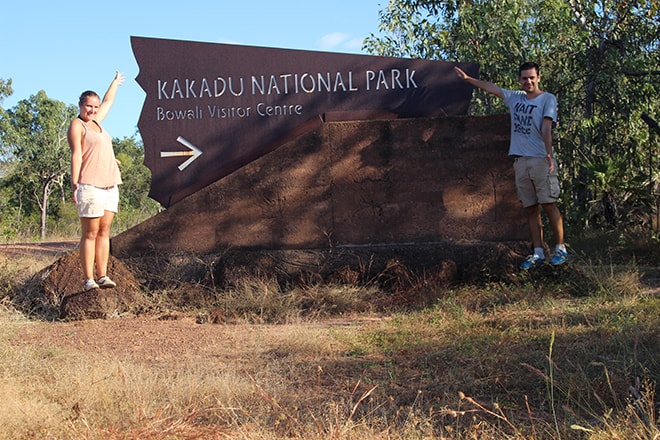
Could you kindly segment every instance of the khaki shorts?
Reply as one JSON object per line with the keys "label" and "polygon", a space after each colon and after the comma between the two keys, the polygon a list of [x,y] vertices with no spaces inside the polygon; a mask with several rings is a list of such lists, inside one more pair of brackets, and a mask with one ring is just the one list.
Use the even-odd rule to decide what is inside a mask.
{"label": "khaki shorts", "polygon": [[546,158],[526,157],[517,157],[514,162],[515,182],[518,195],[524,208],[538,204],[545,204],[557,202],[560,192],[560,188],[557,173],[557,165],[555,161],[554,173],[549,174],[549,166]]}
{"label": "khaki shorts", "polygon": [[78,201],[77,206],[79,217],[92,218],[102,217],[105,211],[117,212],[119,203],[119,191],[117,185],[107,188],[99,188],[91,185],[79,184],[76,196]]}

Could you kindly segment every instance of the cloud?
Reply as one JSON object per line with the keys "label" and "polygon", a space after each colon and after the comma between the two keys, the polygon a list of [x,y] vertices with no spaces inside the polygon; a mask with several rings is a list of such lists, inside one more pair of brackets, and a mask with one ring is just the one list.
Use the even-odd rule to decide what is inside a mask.
{"label": "cloud", "polygon": [[351,36],[348,34],[340,32],[334,32],[329,34],[324,35],[319,41],[319,46],[323,49],[332,49],[337,47],[350,40]]}
{"label": "cloud", "polygon": [[346,42],[345,46],[350,49],[354,49],[358,50],[362,49],[364,39],[360,37],[354,37],[352,38]]}

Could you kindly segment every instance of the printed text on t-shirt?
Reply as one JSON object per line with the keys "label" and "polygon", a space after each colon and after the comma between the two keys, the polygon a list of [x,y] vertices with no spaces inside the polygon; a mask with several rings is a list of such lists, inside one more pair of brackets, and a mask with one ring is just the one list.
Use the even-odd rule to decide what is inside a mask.
{"label": "printed text on t-shirt", "polygon": [[531,127],[533,123],[532,113],[538,106],[529,104],[521,103],[517,103],[514,107],[514,111],[513,132],[522,134],[529,135],[531,131]]}

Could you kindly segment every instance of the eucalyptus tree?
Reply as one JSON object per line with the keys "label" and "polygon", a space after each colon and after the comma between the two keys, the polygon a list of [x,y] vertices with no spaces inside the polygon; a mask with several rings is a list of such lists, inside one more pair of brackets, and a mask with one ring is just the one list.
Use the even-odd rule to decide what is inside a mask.
{"label": "eucalyptus tree", "polygon": [[59,190],[61,196],[58,200],[63,200],[68,192],[65,188],[64,181],[69,170],[70,154],[66,135],[69,122],[75,116],[77,109],[73,106],[49,98],[43,90],[27,99],[21,100],[13,108],[4,110],[0,122],[0,139],[8,166],[2,180],[3,185],[22,189],[13,193],[18,198],[15,203],[22,207],[21,213],[29,214],[31,210],[38,210],[40,221],[40,235],[43,240],[46,235],[48,213],[53,191]]}
{"label": "eucalyptus tree", "polygon": [[660,87],[659,76],[660,15],[657,1],[634,1],[626,2],[610,1],[592,2],[568,0],[574,26],[582,34],[581,49],[573,54],[573,86],[569,88],[573,103],[569,128],[573,128],[565,139],[576,153],[574,160],[579,166],[574,169],[578,205],[584,213],[589,206],[596,207],[596,216],[587,217],[611,227],[626,221],[639,221],[644,218],[636,213],[653,205],[653,193],[648,191],[650,180],[657,180],[657,175],[646,166],[653,155],[648,132],[641,115],[646,112],[660,117],[660,106],[657,98]]}
{"label": "eucalyptus tree", "polygon": [[[615,0],[391,0],[380,13],[380,32],[365,39],[364,49],[379,55],[475,62],[479,64],[482,78],[506,88],[517,88],[517,65],[529,60],[541,63],[542,87],[556,94],[559,102],[558,155],[563,166],[567,210],[572,224],[618,226],[630,219],[636,221],[643,217],[626,215],[632,212],[651,209],[651,181],[659,176],[647,165],[652,162],[654,150],[641,115],[645,113],[660,120],[659,81],[660,8],[658,0],[619,1]],[[505,110],[501,102],[476,89],[471,109],[475,113],[497,113]]]}
{"label": "eucalyptus tree", "polygon": [[[4,110],[2,107],[2,103],[5,98],[13,94],[12,83],[12,79],[7,80],[0,78],[0,123],[5,118],[4,114]],[[5,169],[3,157],[5,156],[5,149],[3,144],[0,138],[0,179],[5,173]]]}
{"label": "eucalyptus tree", "polygon": [[9,96],[13,93],[12,84],[12,79],[5,80],[5,79],[0,78],[0,102],[1,104],[4,99],[4,98]]}
{"label": "eucalyptus tree", "polygon": [[118,230],[124,230],[158,213],[160,206],[158,202],[148,196],[151,183],[151,174],[149,170],[144,164],[144,148],[142,142],[133,136],[120,139],[113,139],[113,147],[117,158],[120,162],[120,167],[123,183],[120,188],[120,208],[114,224]]}

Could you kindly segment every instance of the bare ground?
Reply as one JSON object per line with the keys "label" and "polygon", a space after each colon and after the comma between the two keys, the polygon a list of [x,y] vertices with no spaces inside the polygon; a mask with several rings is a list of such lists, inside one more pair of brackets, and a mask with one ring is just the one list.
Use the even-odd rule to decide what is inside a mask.
{"label": "bare ground", "polygon": [[103,358],[134,362],[164,369],[183,360],[201,365],[211,365],[219,363],[259,366],[259,359],[268,360],[270,352],[280,345],[283,337],[294,332],[299,334],[319,332],[319,338],[331,327],[359,326],[380,320],[378,317],[328,320],[321,323],[300,323],[293,325],[232,325],[198,324],[193,317],[179,317],[175,319],[168,315],[167,319],[160,317],[145,317],[51,323],[40,323],[24,326],[13,335],[13,343],[19,346],[25,346],[46,351],[58,347],[95,354]]}
{"label": "bare ground", "polygon": [[[181,314],[167,314],[158,316],[127,317],[114,319],[98,319],[69,322],[44,322],[25,327],[14,337],[18,343],[35,346],[46,345],[64,346],[84,350],[90,350],[119,358],[126,357],[148,361],[167,363],[182,357],[198,357],[201,363],[210,356],[216,357],[215,347],[221,346],[226,353],[227,346],[233,344],[232,338],[244,339],[236,333],[243,332],[253,334],[257,330],[268,345],[269,333],[281,333],[281,326],[230,326],[198,323],[195,317]],[[0,257],[12,258],[28,255],[55,259],[75,249],[79,243],[73,241],[49,242],[21,244],[0,244]],[[296,325],[323,326],[335,326],[360,325],[381,318],[373,317],[354,317],[326,320],[321,323]],[[646,293],[653,296],[660,295],[660,279],[654,278],[648,280],[649,289]],[[235,336],[228,336],[227,328],[232,328],[230,333]]]}
{"label": "bare ground", "polygon": [[[231,352],[241,352],[236,348],[240,341],[257,338],[266,346],[283,331],[282,326],[259,325],[255,326],[232,326],[207,323],[200,324],[196,317],[177,313],[167,313],[156,316],[143,315],[108,319],[94,319],[64,322],[37,322],[23,328],[14,335],[15,344],[34,347],[65,347],[77,350],[89,351],[119,359],[128,358],[142,362],[167,365],[175,360],[196,358],[201,364],[211,358],[217,361],[219,352],[226,356]],[[78,243],[74,241],[8,244],[0,244],[0,257],[11,258],[30,256],[54,260],[77,248]],[[350,318],[332,319],[319,323],[296,324],[296,326],[323,327],[359,325],[381,319],[377,317],[358,316]]]}
{"label": "bare ground", "polygon": [[0,244],[0,256],[11,257],[23,256],[27,255],[45,257],[52,257],[54,258],[66,253],[77,247],[79,241],[70,241],[44,242],[26,243],[4,244]]}

